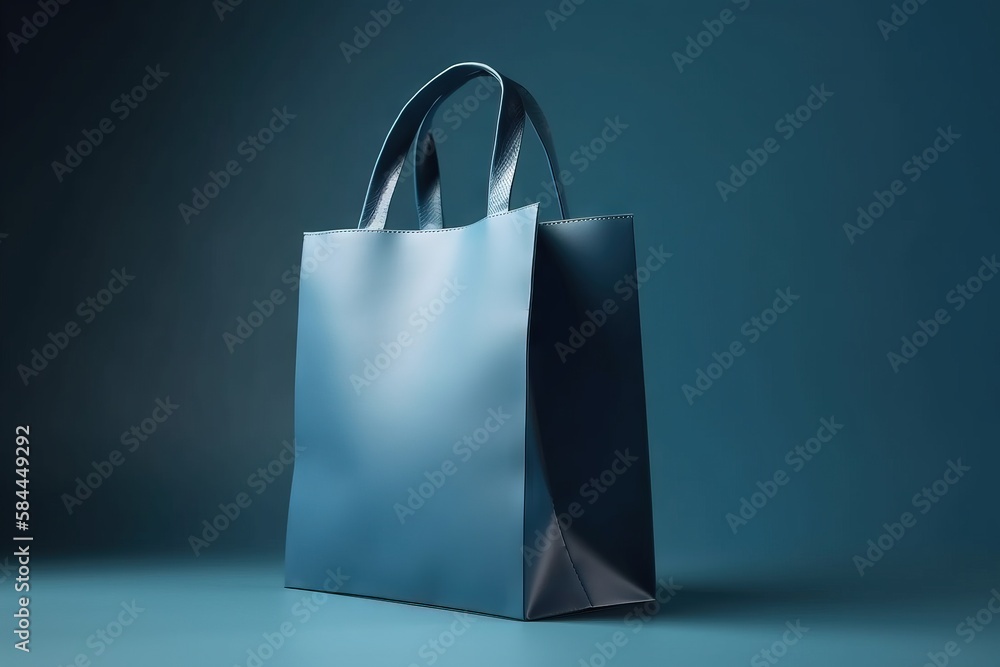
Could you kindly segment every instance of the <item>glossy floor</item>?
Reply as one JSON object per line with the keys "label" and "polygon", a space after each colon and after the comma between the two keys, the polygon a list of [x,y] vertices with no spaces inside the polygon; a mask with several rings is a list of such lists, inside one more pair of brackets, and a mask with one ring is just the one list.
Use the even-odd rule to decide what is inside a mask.
{"label": "glossy floor", "polygon": [[[1000,666],[1000,615],[988,610],[1000,608],[1000,572],[965,573],[943,584],[940,578],[902,578],[889,582],[866,577],[823,586],[757,581],[730,585],[678,578],[664,578],[659,612],[649,615],[637,608],[616,608],[556,620],[528,623],[381,601],[284,589],[281,563],[188,562],[184,564],[40,564],[32,570],[32,632],[30,656],[14,650],[11,629],[4,630],[3,665],[89,665],[135,667],[233,665],[244,667],[332,665],[441,666],[693,666],[736,665],[922,667],[933,653],[938,663],[966,667]],[[9,629],[15,600],[5,595],[4,616]]]}

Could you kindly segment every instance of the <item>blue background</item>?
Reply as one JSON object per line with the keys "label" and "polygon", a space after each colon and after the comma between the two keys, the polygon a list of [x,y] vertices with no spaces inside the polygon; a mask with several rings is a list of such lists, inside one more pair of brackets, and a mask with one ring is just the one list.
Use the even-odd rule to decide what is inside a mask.
{"label": "blue background", "polygon": [[[4,204],[0,249],[3,433],[27,422],[32,428],[32,502],[37,650],[25,664],[65,664],[86,647],[86,636],[115,618],[118,602],[145,595],[149,609],[99,661],[107,664],[175,664],[178,654],[199,664],[246,664],[246,650],[285,619],[300,593],[279,588],[290,470],[251,483],[291,439],[296,297],[287,274],[298,263],[302,232],[355,226],[377,150],[400,107],[424,81],[455,61],[484,61],[532,90],[548,115],[565,170],[570,216],[634,213],[640,260],[651,245],[673,256],[640,290],[653,473],[658,571],[686,588],[612,659],[615,664],[740,664],[781,638],[787,620],[813,628],[781,664],[922,665],[1000,585],[996,507],[1000,280],[989,282],[959,311],[947,296],[1000,250],[995,201],[998,150],[995,3],[927,1],[896,31],[880,31],[892,3],[695,0],[674,3],[586,1],[557,22],[558,2],[408,2],[349,62],[342,49],[385,3],[242,3],[220,17],[212,1],[67,4],[17,52],[4,40]],[[451,624],[451,613],[337,597],[265,664],[430,664],[417,650]],[[580,664],[623,624],[620,612],[527,626],[483,618],[437,664]],[[442,112],[439,121],[446,221],[482,218],[495,98],[463,117]],[[57,180],[51,164],[106,116],[116,127],[74,171]],[[254,501],[208,548],[194,555],[189,539],[242,491]],[[177,208],[232,159],[243,169],[188,225]],[[941,307],[951,318],[913,359],[894,370],[886,357]],[[25,386],[17,369],[72,319],[83,330]],[[854,559],[908,510],[917,522],[861,577]],[[515,188],[517,202],[544,200],[541,151],[529,141]],[[70,514],[63,498],[117,448],[126,461]],[[223,337],[277,288],[286,299],[244,343],[228,346]],[[137,277],[91,322],[76,307],[124,267]],[[773,136],[781,147],[724,201],[716,185]],[[119,438],[167,396],[180,407],[133,452]],[[898,178],[907,189],[853,244],[844,229]],[[789,480],[735,534],[726,518],[780,470]],[[740,330],[785,288],[801,298],[754,342]],[[123,120],[110,107],[157,63],[170,74]],[[238,147],[285,107],[296,118],[250,163]],[[746,348],[703,394],[689,401],[682,390],[737,340]],[[798,471],[785,458],[831,417],[845,427]],[[915,183],[902,169],[948,127],[961,136]],[[912,500],[958,460],[972,469],[923,515]],[[1000,629],[989,626],[954,659],[964,665],[995,665]],[[726,8],[735,19],[680,71],[674,57]],[[806,102],[814,85],[834,93],[790,138],[774,125]],[[608,118],[628,125],[594,160],[572,157],[599,136]],[[410,175],[391,211],[390,227],[414,226]],[[39,8],[17,1],[3,8],[5,36]],[[7,557],[4,608],[15,608]],[[476,105],[473,83],[454,102]],[[152,652],[168,642],[178,653]]]}

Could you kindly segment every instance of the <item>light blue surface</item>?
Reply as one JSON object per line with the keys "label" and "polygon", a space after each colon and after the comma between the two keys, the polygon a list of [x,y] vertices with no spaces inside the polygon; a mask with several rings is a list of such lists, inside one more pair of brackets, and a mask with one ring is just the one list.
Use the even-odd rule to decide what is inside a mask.
{"label": "light blue surface", "polygon": [[[301,283],[295,381],[295,438],[302,451],[297,455],[290,501],[286,550],[286,582],[292,587],[419,602],[519,618],[523,616],[523,568],[528,325],[535,249],[536,206],[529,206],[456,228],[421,232],[370,229],[323,232],[304,236],[303,266],[322,249],[330,255]],[[479,428],[487,436],[467,466],[458,454],[462,447],[474,453],[461,438]],[[336,582],[327,572],[341,567],[350,577]],[[494,575],[484,582],[480,574],[485,566]],[[431,483],[433,470],[441,483]],[[415,492],[423,483],[430,491]]]}
{"label": "light blue surface", "polygon": [[[755,654],[781,640],[788,621],[810,628],[776,663],[783,666],[922,667],[929,651],[941,651],[947,641],[956,640],[962,652],[949,663],[958,667],[993,667],[1000,663],[1000,615],[968,644],[955,631],[956,625],[985,606],[994,587],[1000,589],[1000,574],[984,572],[945,579],[929,576],[888,582],[868,577],[835,587],[782,586],[705,584],[691,572],[673,578],[682,588],[649,622],[623,621],[631,609],[621,608],[558,620],[528,623],[483,616],[469,616],[467,628],[454,612],[346,596],[315,594],[318,604],[307,612],[312,593],[282,588],[282,563],[239,564],[189,560],[179,564],[37,565],[33,571],[33,651],[29,656],[13,650],[10,630],[4,629],[3,665],[69,665],[81,653],[94,665],[130,667],[248,665],[248,652],[266,644],[263,634],[279,632],[283,622],[295,631],[262,665],[305,667],[311,665],[441,666],[602,665],[595,644],[610,642],[617,631],[626,639],[608,666],[696,666],[773,664],[766,661],[751,662]],[[90,635],[114,622],[125,604],[134,601],[143,611],[99,657],[87,644]],[[448,643],[451,631],[464,630],[443,653],[429,648],[432,640]],[[11,598],[5,596],[4,617],[10,619]]]}

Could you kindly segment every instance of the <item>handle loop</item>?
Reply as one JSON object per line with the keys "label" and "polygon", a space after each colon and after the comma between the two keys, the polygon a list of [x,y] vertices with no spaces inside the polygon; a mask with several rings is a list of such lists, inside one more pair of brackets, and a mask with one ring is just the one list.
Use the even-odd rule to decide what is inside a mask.
{"label": "handle loop", "polygon": [[[536,102],[525,89],[486,65],[479,63],[461,63],[445,70],[420,89],[405,105],[388,133],[373,170],[358,229],[384,229],[390,201],[409,148],[415,136],[420,136],[422,145],[434,140],[419,133],[425,122],[442,100],[473,78],[492,75],[500,84],[500,106],[488,190],[488,215],[498,214],[510,210],[510,196],[524,129],[526,108],[550,158],[550,169],[553,173],[562,211],[563,203],[561,185],[557,177],[558,167],[552,159],[554,152],[550,133]],[[433,198],[434,184],[433,171],[416,178],[416,186]],[[436,158],[432,168],[437,169]],[[431,176],[429,188],[427,177]]]}
{"label": "handle loop", "polygon": [[[415,192],[420,229],[440,229],[444,227],[439,164],[434,140],[431,131],[431,126],[434,114],[445,98],[441,97],[424,118],[417,135],[422,138],[417,146],[418,154],[424,157],[421,161],[415,161]],[[549,126],[538,104],[527,90],[515,83],[519,90],[527,116],[543,147],[554,188],[560,219],[567,219],[565,197],[560,176],[560,170]]]}

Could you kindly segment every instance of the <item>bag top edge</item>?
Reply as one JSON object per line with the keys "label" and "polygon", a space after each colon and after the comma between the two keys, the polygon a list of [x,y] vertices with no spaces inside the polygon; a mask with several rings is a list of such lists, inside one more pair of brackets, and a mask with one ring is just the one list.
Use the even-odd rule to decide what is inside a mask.
{"label": "bag top edge", "polygon": [[[458,231],[472,227],[476,222],[466,226],[435,229],[396,230],[378,229],[359,229],[355,228],[321,231],[303,232],[303,236],[311,236],[340,233],[350,233],[354,232],[365,233],[414,233],[418,234],[423,233],[448,232]],[[556,225],[605,220],[634,220],[634,214],[616,214],[618,215],[597,216],[550,221],[543,221],[536,224],[540,225]],[[495,214],[483,219],[484,220],[504,214]]]}

